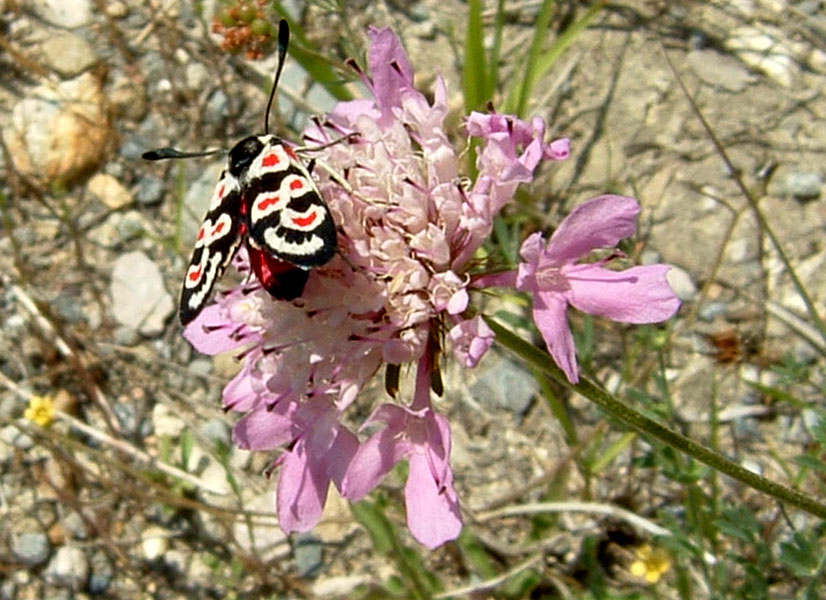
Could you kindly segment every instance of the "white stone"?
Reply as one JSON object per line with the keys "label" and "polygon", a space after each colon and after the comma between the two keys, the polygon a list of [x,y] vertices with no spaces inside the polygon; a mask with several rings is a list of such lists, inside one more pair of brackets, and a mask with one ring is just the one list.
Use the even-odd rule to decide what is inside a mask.
{"label": "white stone", "polygon": [[92,18],[92,6],[90,0],[34,0],[33,7],[36,13],[48,22],[54,25],[70,29],[81,27],[89,24]]}
{"label": "white stone", "polygon": [[87,70],[95,64],[98,59],[91,45],[83,38],[74,34],[66,32],[58,32],[49,36],[43,43],[41,47],[44,63],[64,78],[74,77]]}
{"label": "white stone", "polygon": [[86,73],[76,78],[55,84],[46,84],[35,87],[13,108],[10,122],[2,133],[16,168],[28,175],[48,181],[51,185],[58,181],[67,182],[89,172],[101,162],[107,151],[112,132],[99,79]]}
{"label": "white stone", "polygon": [[136,251],[122,255],[116,260],[113,270],[110,289],[112,298],[112,311],[117,322],[137,330],[144,335],[150,336],[159,334],[164,329],[164,323],[174,310],[174,302],[169,293],[165,290],[161,274],[157,266],[144,253]]}
{"label": "white stone", "polygon": [[744,26],[733,30],[724,45],[746,64],[751,67],[762,72],[784,87],[791,87],[798,72],[797,64],[793,58],[794,50],[783,38],[783,33],[777,28],[765,27],[761,28],[750,26]]}
{"label": "white stone", "polygon": [[132,203],[132,197],[129,191],[113,176],[105,173],[98,173],[91,178],[87,185],[90,194],[100,200],[108,207],[112,209],[120,209]]}
{"label": "white stone", "polygon": [[57,551],[46,569],[46,580],[54,584],[74,588],[81,588],[85,586],[89,573],[89,562],[83,550],[74,546],[62,546]]}
{"label": "white stone", "polygon": [[674,293],[683,301],[693,301],[697,293],[697,288],[689,273],[680,267],[672,266],[665,276]]}
{"label": "white stone", "polygon": [[176,415],[174,415],[168,406],[159,402],[153,407],[152,418],[153,429],[156,436],[163,438],[169,438],[174,439],[178,437],[186,427],[186,422]]}
{"label": "white stone", "polygon": [[144,558],[149,561],[153,561],[163,556],[169,548],[169,533],[167,530],[157,526],[151,526],[144,531],[141,537],[141,548]]}

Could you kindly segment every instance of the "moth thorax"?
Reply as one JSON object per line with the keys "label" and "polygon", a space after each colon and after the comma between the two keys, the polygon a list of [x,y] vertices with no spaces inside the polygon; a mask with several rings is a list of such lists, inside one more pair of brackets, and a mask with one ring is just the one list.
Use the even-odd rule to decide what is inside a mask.
{"label": "moth thorax", "polygon": [[264,144],[260,136],[249,136],[236,144],[231,150],[229,154],[229,170],[230,174],[237,178],[241,178],[243,174],[249,167],[255,158],[260,154],[264,147]]}

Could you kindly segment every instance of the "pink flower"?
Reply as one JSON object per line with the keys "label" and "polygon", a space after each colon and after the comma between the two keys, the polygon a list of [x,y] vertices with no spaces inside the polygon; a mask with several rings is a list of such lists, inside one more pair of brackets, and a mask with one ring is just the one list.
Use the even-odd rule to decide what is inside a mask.
{"label": "pink flower", "polygon": [[448,332],[448,339],[453,343],[454,354],[462,365],[468,368],[474,368],[493,343],[495,337],[494,333],[479,315],[472,319],[461,321]]}
{"label": "pink flower", "polygon": [[426,363],[429,359],[425,354],[418,367],[414,404],[409,408],[388,404],[378,407],[366,422],[366,427],[383,421],[387,426],[363,443],[353,457],[342,485],[342,495],[356,502],[366,496],[401,459],[408,458],[409,471],[405,492],[408,528],[419,542],[432,549],[460,535],[462,524],[459,502],[453,484],[453,477],[449,460],[451,445],[450,425],[445,417],[434,412],[430,404],[430,367]]}
{"label": "pink flower", "polygon": [[[432,103],[413,86],[413,71],[397,37],[388,29],[370,29],[369,72],[363,77],[372,97],[338,104],[331,113],[311,123],[303,134],[308,146],[324,146],[312,155],[340,176],[332,178],[326,169],[316,168],[313,175],[338,228],[338,253],[330,262],[311,271],[302,296],[289,302],[275,300],[254,280],[221,295],[186,328],[185,338],[208,355],[235,349],[244,365],[223,392],[224,408],[242,415],[234,427],[234,441],[239,447],[266,452],[284,448],[274,463],[280,470],[276,499],[279,521],[284,531],[306,531],[319,521],[331,482],[349,499],[362,499],[402,459],[410,463],[405,492],[408,525],[415,538],[431,549],[459,535],[462,522],[450,464],[451,438],[449,422],[430,405],[429,388],[439,339],[447,323],[454,356],[466,367],[474,367],[492,345],[494,334],[470,308],[472,289],[505,281],[535,294],[540,330],[562,330],[546,339],[570,336],[564,321],[565,304],[587,305],[597,314],[623,313],[600,310],[597,285],[575,284],[575,295],[554,288],[554,281],[599,276],[622,291],[631,284],[596,266],[572,264],[603,239],[590,230],[560,234],[575,223],[563,224],[545,254],[532,237],[523,248],[524,264],[517,273],[473,280],[471,269],[478,268],[477,252],[490,235],[496,215],[512,198],[519,184],[529,182],[542,160],[559,160],[568,156],[568,140],[545,142],[545,124],[539,117],[527,122],[508,115],[473,113],[467,120],[467,136],[480,138],[477,179],[469,186],[460,173],[462,158],[446,135],[447,88],[441,77],[436,83]],[[365,423],[385,427],[362,443],[341,422],[344,414],[384,363],[396,365],[416,362],[415,383],[412,405],[383,404]],[[250,272],[243,250],[234,263],[238,271]],[[573,347],[555,341],[551,352],[573,353]],[[560,303],[562,308],[549,315],[542,302]],[[630,270],[638,279],[654,277]],[[594,217],[586,226],[602,224]],[[612,246],[622,235],[608,238]]]}
{"label": "pink flower", "polygon": [[680,302],[666,280],[666,273],[671,267],[661,264],[634,267],[620,272],[603,268],[603,263],[582,263],[576,262],[595,249],[615,246],[622,239],[632,236],[636,231],[636,221],[640,209],[636,199],[606,194],[577,206],[562,222],[544,249],[542,237],[538,232],[527,238],[521,248],[522,262],[517,271],[480,278],[476,283],[481,286],[498,285],[514,286],[533,295],[533,317],[553,358],[572,383],[578,382],[574,340],[566,316],[568,305],[590,314],[628,323],[654,323],[670,319],[679,309]]}

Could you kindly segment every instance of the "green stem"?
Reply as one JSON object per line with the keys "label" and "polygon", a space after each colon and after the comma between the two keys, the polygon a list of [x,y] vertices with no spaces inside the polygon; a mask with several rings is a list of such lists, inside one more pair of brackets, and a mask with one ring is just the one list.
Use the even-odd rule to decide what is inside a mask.
{"label": "green stem", "polygon": [[600,387],[586,379],[581,379],[577,385],[571,384],[546,352],[523,340],[490,318],[485,316],[486,321],[495,333],[497,342],[524,360],[530,365],[584,396],[596,404],[605,411],[631,428],[648,435],[747,485],[780,501],[786,502],[822,519],[826,519],[826,506],[799,491],[782,485],[754,473],[686,437],[659,424],[619,401]]}

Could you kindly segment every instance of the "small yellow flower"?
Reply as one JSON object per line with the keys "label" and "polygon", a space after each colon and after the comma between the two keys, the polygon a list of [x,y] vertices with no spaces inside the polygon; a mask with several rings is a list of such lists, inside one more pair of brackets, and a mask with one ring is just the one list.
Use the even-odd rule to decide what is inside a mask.
{"label": "small yellow flower", "polygon": [[25,418],[42,427],[47,427],[51,425],[55,417],[56,410],[52,398],[48,396],[44,397],[38,396],[32,396],[29,401],[29,405],[24,414]]}
{"label": "small yellow flower", "polygon": [[643,579],[650,584],[656,584],[661,578],[671,567],[672,563],[670,557],[666,551],[662,549],[654,549],[650,544],[644,544],[635,551],[636,559],[630,566],[630,571],[632,575]]}

